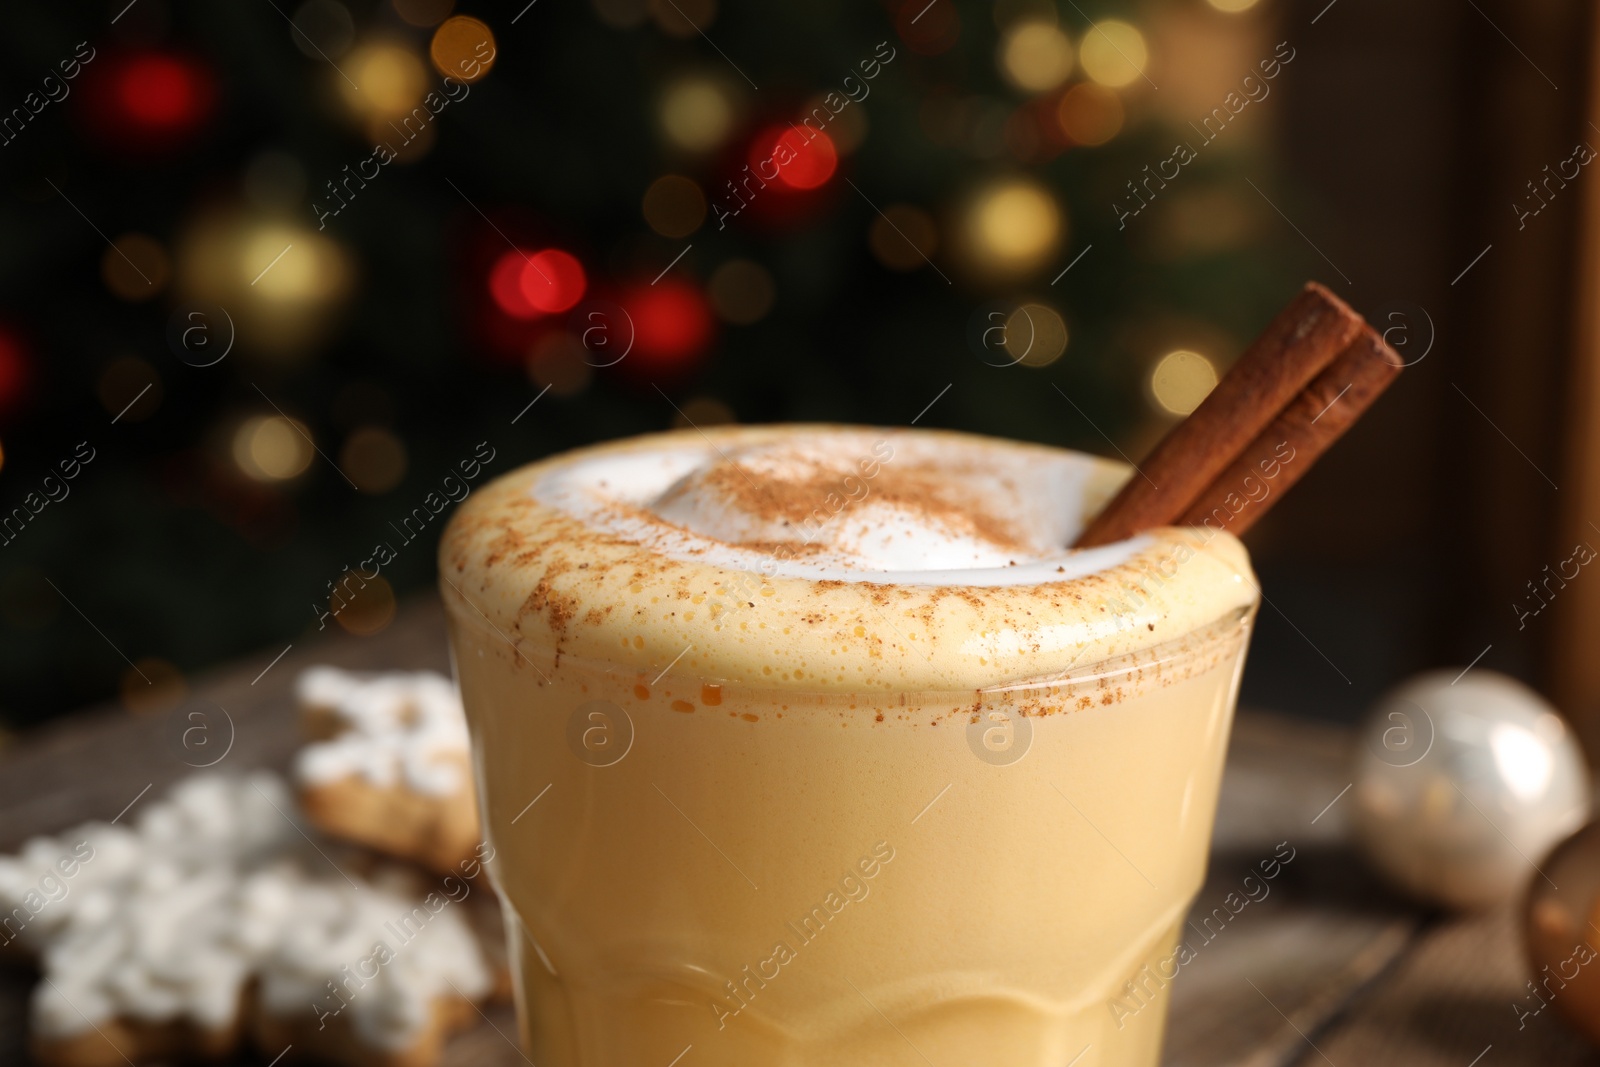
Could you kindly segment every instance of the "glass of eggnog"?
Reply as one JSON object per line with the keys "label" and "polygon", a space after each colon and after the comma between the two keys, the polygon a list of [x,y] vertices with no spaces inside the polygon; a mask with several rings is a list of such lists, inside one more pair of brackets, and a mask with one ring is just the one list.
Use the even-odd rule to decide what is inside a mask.
{"label": "glass of eggnog", "polygon": [[455,514],[440,548],[441,579],[497,887],[506,907],[524,1048],[539,1067],[1149,1067],[1158,1060],[1169,982],[1142,982],[1138,1010],[1128,1009],[1128,983],[1171,966],[1179,928],[1203,878],[1223,759],[1257,593],[1245,550],[1230,534],[1169,527],[1084,552],[1066,548],[1131,473],[1128,467],[1070,451],[949,432],[801,425],[674,432],[586,448],[522,468],[473,493]]}

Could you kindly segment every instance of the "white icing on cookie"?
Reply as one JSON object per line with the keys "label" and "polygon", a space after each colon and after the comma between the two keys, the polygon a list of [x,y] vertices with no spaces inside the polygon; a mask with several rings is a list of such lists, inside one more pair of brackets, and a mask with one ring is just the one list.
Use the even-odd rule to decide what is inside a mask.
{"label": "white icing on cookie", "polygon": [[428,795],[447,796],[467,787],[464,771],[469,742],[463,709],[453,682],[434,672],[363,675],[323,666],[306,670],[296,684],[302,707],[332,713],[346,729],[332,739],[307,745],[297,757],[293,771],[300,782],[320,784],[358,775],[375,786],[390,788],[400,786]]}
{"label": "white icing on cookie", "polygon": [[[472,888],[460,878],[432,886],[407,869],[382,868],[371,881],[347,880],[290,820],[294,809],[286,786],[272,774],[258,773],[241,779],[207,774],[188,779],[163,800],[147,802],[132,828],[90,823],[52,838],[31,839],[18,856],[0,859],[0,939],[15,937],[38,953],[44,976],[31,1001],[32,1026],[44,1038],[67,1038],[118,1017],[148,1024],[183,1020],[207,1029],[225,1028],[239,1011],[242,990],[252,977],[260,977],[263,1009],[282,1016],[305,1011],[309,1020],[348,1012],[357,1036],[377,1048],[404,1049],[430,1023],[432,1004],[437,997],[482,997],[492,985],[489,967],[459,903]],[[369,963],[379,942],[388,946],[382,964]]]}
{"label": "white icing on cookie", "polygon": [[382,1048],[403,1048],[411,1041],[417,1020],[427,1019],[434,999],[462,996],[477,1000],[489,992],[490,976],[464,913],[442,889],[420,894],[410,880],[396,875],[377,884],[352,886],[339,881],[296,882],[293,876],[256,886],[256,892],[281,893],[293,899],[295,913],[262,966],[261,1003],[269,1013],[281,1015],[312,1008],[320,1018],[351,1011],[354,1030],[363,1041]]}

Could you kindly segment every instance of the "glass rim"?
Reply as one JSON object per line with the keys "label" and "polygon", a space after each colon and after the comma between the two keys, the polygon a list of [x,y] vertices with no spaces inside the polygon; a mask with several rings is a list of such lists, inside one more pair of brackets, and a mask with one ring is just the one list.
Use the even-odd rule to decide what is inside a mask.
{"label": "glass rim", "polygon": [[[560,666],[592,676],[617,675],[619,684],[647,683],[652,689],[666,681],[687,687],[716,686],[727,700],[749,697],[776,702],[788,698],[810,704],[882,703],[887,700],[896,704],[970,704],[994,697],[1006,702],[1018,696],[1034,698],[1062,695],[1088,688],[1100,693],[1117,680],[1163,671],[1214,653],[1222,646],[1246,639],[1259,602],[1239,606],[1168,641],[1040,675],[972,688],[814,687],[765,684],[674,672],[672,663],[663,671],[586,657],[546,647],[533,650],[542,662],[558,658]],[[453,625],[462,625],[511,646],[518,657],[534,667],[535,662],[521,644],[459,611],[452,610],[447,602],[446,615]],[[533,678],[535,686],[543,689],[548,678]]]}

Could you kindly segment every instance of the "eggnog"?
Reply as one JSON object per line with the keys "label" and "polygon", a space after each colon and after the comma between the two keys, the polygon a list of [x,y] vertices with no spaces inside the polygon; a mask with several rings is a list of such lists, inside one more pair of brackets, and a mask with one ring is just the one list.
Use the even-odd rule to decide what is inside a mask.
{"label": "eggnog", "polygon": [[1257,591],[1243,547],[1229,535],[1167,528],[1084,552],[1064,548],[1129,475],[1125,467],[1063,450],[944,432],[792,425],[662,434],[569,453],[513,472],[474,494],[454,517],[441,549],[441,586],[472,735],[482,809],[511,931],[524,1045],[539,1067],[959,1067],[1150,1067],[1159,1057],[1165,986],[1128,1011],[1128,982],[1167,959],[1203,876],[1224,751]]}

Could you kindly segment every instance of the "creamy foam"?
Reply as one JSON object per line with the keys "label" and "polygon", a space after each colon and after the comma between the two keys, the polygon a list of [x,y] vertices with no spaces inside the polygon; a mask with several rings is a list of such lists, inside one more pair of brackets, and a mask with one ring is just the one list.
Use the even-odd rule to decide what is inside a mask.
{"label": "creamy foam", "polygon": [[1162,643],[1253,602],[1255,588],[1242,547],[1229,535],[1167,529],[1083,552],[1065,547],[1131,473],[1124,465],[1047,447],[939,431],[793,426],[680,431],[580,450],[515,471],[479,491],[459,509],[440,550],[446,589],[468,602],[462,617],[486,619],[537,665],[556,655],[575,655],[657,671],[674,661],[705,678],[801,688],[971,688],[1012,683]]}
{"label": "creamy foam", "polygon": [[837,431],[794,439],[717,446],[696,436],[648,452],[600,456],[557,468],[533,486],[536,498],[608,533],[633,540],[671,558],[784,577],[883,583],[986,586],[1038,584],[1091,573],[1124,561],[1148,540],[1142,538],[1084,553],[1065,548],[1082,527],[1084,498],[1105,468],[1091,457],[1064,452],[1044,457],[1006,451],[977,456],[963,443],[903,434]]}

